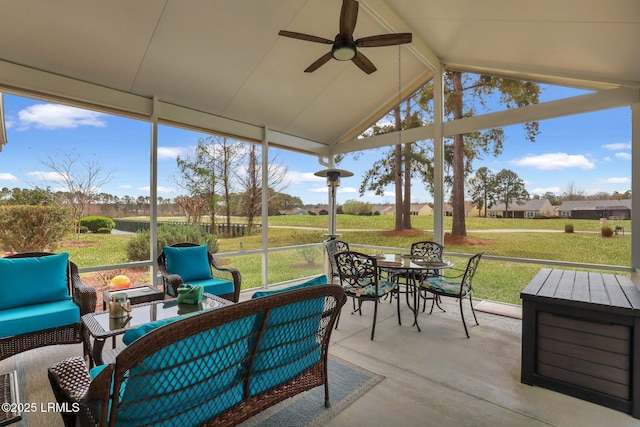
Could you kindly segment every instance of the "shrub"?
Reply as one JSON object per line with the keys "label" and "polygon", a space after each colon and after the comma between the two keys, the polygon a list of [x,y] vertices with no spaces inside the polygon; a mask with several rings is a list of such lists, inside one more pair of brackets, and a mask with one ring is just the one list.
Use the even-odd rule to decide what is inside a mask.
{"label": "shrub", "polygon": [[[187,242],[208,245],[210,253],[216,253],[218,250],[218,243],[215,236],[206,232],[202,227],[193,225],[171,224],[163,224],[157,228],[158,250],[159,254],[164,246],[169,246],[178,243]],[[145,230],[137,233],[136,238],[129,241],[127,248],[127,257],[129,261],[138,261],[149,260],[151,255],[149,246],[150,238],[150,230]]]}
{"label": "shrub", "polygon": [[0,206],[0,241],[4,250],[20,252],[35,251],[53,251],[67,234],[71,232],[73,223],[69,209],[56,206],[31,206],[21,205],[19,206]]}
{"label": "shrub", "polygon": [[112,229],[110,228],[106,228],[102,227],[104,228],[99,228],[96,232],[96,233],[101,234],[111,234]]}
{"label": "shrub", "polygon": [[84,234],[88,233],[89,231],[88,227],[84,226],[80,226],[78,230],[79,233]]}
{"label": "shrub", "polygon": [[573,224],[565,224],[564,229],[565,229],[565,233],[574,233],[574,228]]}
{"label": "shrub", "polygon": [[614,231],[610,226],[603,226],[601,229],[601,233],[602,237],[610,237],[613,235]]}
{"label": "shrub", "polygon": [[110,230],[115,227],[115,222],[110,218],[102,216],[85,216],[80,221],[80,225],[87,227],[89,231],[93,232],[97,232],[101,228],[105,228]]}

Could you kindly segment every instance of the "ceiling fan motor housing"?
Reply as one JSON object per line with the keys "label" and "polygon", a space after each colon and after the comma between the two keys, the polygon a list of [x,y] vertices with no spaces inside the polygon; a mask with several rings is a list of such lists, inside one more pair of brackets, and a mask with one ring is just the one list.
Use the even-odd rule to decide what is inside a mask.
{"label": "ceiling fan motor housing", "polygon": [[338,33],[332,46],[332,55],[334,59],[341,61],[348,61],[354,58],[357,52],[356,47],[352,37],[345,36]]}

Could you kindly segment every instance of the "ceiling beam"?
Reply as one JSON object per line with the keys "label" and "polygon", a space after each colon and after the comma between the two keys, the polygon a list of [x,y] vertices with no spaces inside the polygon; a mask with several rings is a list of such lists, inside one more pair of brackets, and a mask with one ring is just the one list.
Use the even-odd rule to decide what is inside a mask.
{"label": "ceiling beam", "polygon": [[[628,106],[636,102],[640,94],[640,90],[628,88],[617,88],[538,104],[481,115],[443,123],[443,135],[448,136],[468,133],[474,131],[507,126],[517,124],[597,111],[613,108]],[[389,146],[397,144],[399,140],[397,132],[384,134],[352,141],[348,144],[341,144],[333,148],[333,154],[345,154],[345,153]],[[427,126],[405,130],[401,132],[401,139],[402,143],[432,139],[434,134],[433,125],[429,124]]]}
{"label": "ceiling beam", "polygon": [[[155,111],[153,99],[125,92],[38,70],[0,60],[1,88],[8,93],[27,96],[67,105],[143,120],[151,121],[152,114],[156,116],[159,123],[206,133],[220,134],[247,141],[261,142],[264,131],[262,126],[253,125],[157,100]],[[278,132],[270,129],[270,144],[292,150],[315,155],[327,155],[328,145]]]}

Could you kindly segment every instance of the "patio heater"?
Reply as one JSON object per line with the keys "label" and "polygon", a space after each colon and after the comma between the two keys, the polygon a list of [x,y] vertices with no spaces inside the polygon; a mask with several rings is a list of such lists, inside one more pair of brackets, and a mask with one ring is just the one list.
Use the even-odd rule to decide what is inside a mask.
{"label": "patio heater", "polygon": [[329,234],[327,235],[330,239],[334,239],[338,236],[336,233],[336,196],[337,188],[340,184],[340,177],[349,177],[353,176],[353,173],[345,170],[337,169],[326,169],[314,173],[315,176],[323,177],[327,177],[327,184],[329,191]]}

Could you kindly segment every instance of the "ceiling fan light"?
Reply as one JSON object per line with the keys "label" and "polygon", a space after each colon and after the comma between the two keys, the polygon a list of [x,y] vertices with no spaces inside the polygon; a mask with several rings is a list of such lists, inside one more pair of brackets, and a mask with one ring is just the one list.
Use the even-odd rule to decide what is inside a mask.
{"label": "ceiling fan light", "polygon": [[347,40],[339,41],[334,42],[332,49],[332,55],[334,59],[341,61],[348,61],[354,58],[356,54],[356,48],[354,43]]}

